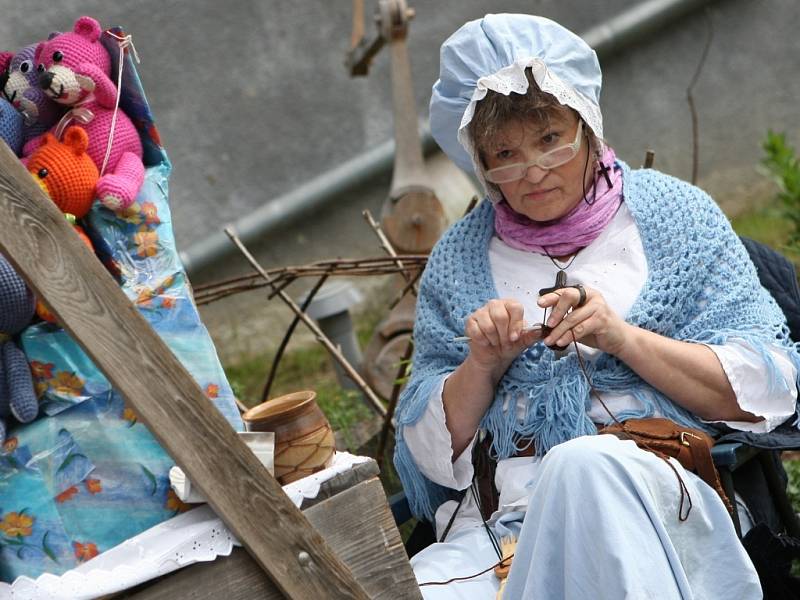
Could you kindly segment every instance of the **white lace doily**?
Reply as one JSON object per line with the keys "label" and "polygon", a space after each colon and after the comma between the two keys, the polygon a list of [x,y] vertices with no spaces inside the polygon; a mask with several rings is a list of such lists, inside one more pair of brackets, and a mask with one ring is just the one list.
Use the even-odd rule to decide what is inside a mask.
{"label": "white lace doily", "polygon": [[[228,556],[234,545],[241,545],[208,505],[204,505],[170,519],[109,550],[80,566],[59,576],[44,574],[35,579],[20,576],[12,584],[0,583],[0,599],[29,600],[88,600],[125,590],[193,563],[213,560],[218,556]],[[294,504],[299,507],[305,498],[316,498],[322,483],[358,464],[372,460],[367,457],[355,456],[345,452],[336,452],[331,467],[283,487]]]}

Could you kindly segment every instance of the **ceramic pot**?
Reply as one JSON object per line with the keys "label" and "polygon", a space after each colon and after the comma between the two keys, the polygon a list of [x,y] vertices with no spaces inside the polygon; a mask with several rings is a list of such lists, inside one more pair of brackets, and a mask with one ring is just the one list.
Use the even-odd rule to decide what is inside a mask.
{"label": "ceramic pot", "polygon": [[249,409],[242,416],[248,431],[271,431],[275,433],[274,465],[274,473],[277,480],[284,485],[328,467],[332,463],[335,446],[333,431],[324,414],[315,401],[316,393],[312,391],[301,391],[275,398]]}

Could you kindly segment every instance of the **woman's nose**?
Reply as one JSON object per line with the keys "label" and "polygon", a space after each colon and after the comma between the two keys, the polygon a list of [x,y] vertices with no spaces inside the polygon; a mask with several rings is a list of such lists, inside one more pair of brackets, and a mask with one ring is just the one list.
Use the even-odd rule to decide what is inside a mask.
{"label": "woman's nose", "polygon": [[528,181],[534,184],[538,183],[544,178],[548,171],[536,165],[530,165],[526,170],[524,178]]}

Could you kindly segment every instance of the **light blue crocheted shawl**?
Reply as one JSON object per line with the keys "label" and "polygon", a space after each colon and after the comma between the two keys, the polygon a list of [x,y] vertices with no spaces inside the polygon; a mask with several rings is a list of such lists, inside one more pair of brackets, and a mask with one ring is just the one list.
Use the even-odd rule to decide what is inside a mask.
{"label": "light blue crocheted shawl", "polygon": [[[632,324],[674,339],[720,345],[732,337],[744,339],[763,356],[769,372],[764,374],[771,386],[782,379],[766,348],[783,346],[800,372],[799,348],[790,339],[784,316],[770,294],[761,287],[754,267],[724,214],[706,193],[684,182],[652,170],[632,171],[623,163],[624,199],[638,226],[648,264],[648,277],[626,320]],[[493,233],[494,207],[486,200],[447,231],[432,252],[421,282],[414,333],[415,347],[411,377],[398,404],[395,463],[414,514],[431,519],[437,507],[454,493],[427,480],[419,471],[404,441],[403,428],[418,421],[442,376],[453,371],[467,357],[468,345],[450,341],[463,334],[465,317],[497,295],[489,265],[488,246]],[[480,424],[493,435],[493,450],[500,459],[516,453],[515,437],[534,437],[537,454],[544,454],[553,446],[578,436],[596,434],[596,428],[587,415],[590,404],[589,387],[573,352],[559,358],[540,341],[515,360],[497,387],[496,397]],[[665,397],[614,357],[602,354],[587,367],[593,386],[600,392],[632,393],[644,406],[640,411],[630,410],[615,416],[621,419],[651,416],[656,412],[685,425],[713,431],[711,427]],[[503,399],[508,395],[528,398],[527,410],[521,422],[513,410],[503,410]]]}

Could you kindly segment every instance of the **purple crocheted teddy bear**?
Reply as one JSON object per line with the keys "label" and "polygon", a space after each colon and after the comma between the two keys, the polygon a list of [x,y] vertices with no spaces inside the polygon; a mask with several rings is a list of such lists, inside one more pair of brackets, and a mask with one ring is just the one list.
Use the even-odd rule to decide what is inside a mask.
{"label": "purple crocheted teddy bear", "polygon": [[[71,107],[67,114],[75,117],[71,123],[85,129],[89,136],[88,154],[101,172],[96,191],[101,203],[112,210],[125,209],[133,203],[144,180],[143,152],[140,137],[129,117],[120,108],[115,111],[117,88],[110,78],[111,58],[100,39],[103,32],[98,22],[90,17],[80,17],[75,23],[72,32],[64,33],[38,45],[34,59],[37,64],[39,85],[47,95],[60,104]],[[23,161],[37,149],[42,140],[41,136],[26,143],[23,152]],[[113,127],[113,139],[106,163],[106,154]]]}
{"label": "purple crocheted teddy bear", "polygon": [[6,422],[9,416],[13,416],[23,424],[34,420],[38,413],[38,404],[33,385],[32,374],[26,357],[13,338],[29,324],[34,314],[35,304],[34,297],[24,282],[1,254],[0,257],[0,443],[6,439]]}
{"label": "purple crocheted teddy bear", "polygon": [[[0,85],[3,97],[9,102],[22,114],[24,124],[23,131],[24,143],[44,133],[57,122],[64,109],[50,98],[39,86],[36,65],[34,61],[35,51],[38,44],[33,44],[23,48],[15,55],[9,52],[0,52]],[[52,33],[49,38],[55,37],[59,33]]]}

